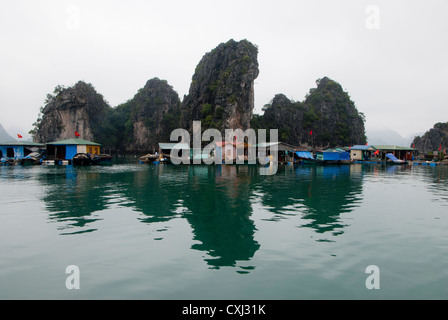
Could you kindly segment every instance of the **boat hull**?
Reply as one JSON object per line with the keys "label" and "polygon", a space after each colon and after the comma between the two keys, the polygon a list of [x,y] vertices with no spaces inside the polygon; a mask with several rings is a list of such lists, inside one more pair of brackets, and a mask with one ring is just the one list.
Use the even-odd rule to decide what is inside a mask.
{"label": "boat hull", "polygon": [[93,164],[93,159],[89,154],[83,153],[79,153],[75,155],[72,160],[72,164],[75,166],[89,166]]}

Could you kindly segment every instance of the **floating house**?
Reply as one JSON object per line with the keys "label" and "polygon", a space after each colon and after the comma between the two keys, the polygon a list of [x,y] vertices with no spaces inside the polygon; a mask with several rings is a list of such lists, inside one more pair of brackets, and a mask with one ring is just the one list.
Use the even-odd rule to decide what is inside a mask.
{"label": "floating house", "polygon": [[221,158],[223,163],[229,161],[233,163],[237,160],[242,161],[246,164],[249,160],[249,149],[252,147],[256,148],[256,145],[252,146],[253,145],[243,142],[237,141],[233,142],[225,141],[214,142],[215,155],[216,154],[218,158]]}
{"label": "floating house", "polygon": [[340,163],[347,163],[351,162],[350,152],[349,152],[346,150],[341,148],[338,148],[334,149],[334,151],[339,153],[339,159]]}
{"label": "floating house", "polygon": [[292,163],[299,159],[298,158],[295,152],[296,149],[297,151],[297,147],[281,142],[266,142],[264,143],[260,143],[256,145],[257,149],[257,157],[260,158],[268,157],[272,162],[273,153],[272,149],[276,146],[277,150],[277,159],[279,163]]}
{"label": "floating house", "polygon": [[320,150],[316,152],[316,160],[317,160],[324,163],[331,164],[335,164],[340,163],[340,157],[339,152],[333,149],[330,149],[326,150]]}
{"label": "floating house", "polygon": [[377,150],[374,146],[370,145],[355,145],[351,147],[350,148],[350,159],[354,161],[367,161],[371,160],[371,158],[375,156],[375,153]]}
{"label": "floating house", "polygon": [[62,164],[72,164],[74,158],[77,154],[81,154],[100,155],[100,144],[91,141],[75,138],[77,139],[69,139],[52,142],[46,144],[46,164],[54,164],[58,162],[62,162]]}
{"label": "floating house", "polygon": [[385,161],[387,160],[387,154],[393,154],[397,159],[406,160],[404,161],[412,160],[414,156],[414,154],[416,150],[415,148],[408,147],[404,147],[393,145],[374,145],[373,147],[376,149],[375,154],[380,160]]}
{"label": "floating house", "polygon": [[348,153],[345,149],[339,148],[335,148],[337,149],[332,149],[320,150],[316,152],[316,156],[315,158],[318,163],[327,164],[338,164],[351,163],[350,155],[349,151]]}
{"label": "floating house", "polygon": [[295,151],[295,156],[297,157],[297,161],[293,161],[295,162],[299,162],[301,164],[317,164],[318,161],[314,158],[313,153],[307,150],[304,150],[300,151]]}
{"label": "floating house", "polygon": [[343,163],[351,162],[350,153],[346,151],[340,153],[340,161]]}
{"label": "floating house", "polygon": [[187,150],[191,158],[191,154],[192,150],[188,144],[186,143],[159,143],[159,148],[158,155],[160,159],[161,162],[171,162],[171,152],[174,148],[179,149],[177,152],[178,157],[182,157],[183,150]]}
{"label": "floating house", "polygon": [[23,159],[32,153],[39,152],[45,148],[44,144],[37,143],[29,141],[13,141],[0,144],[0,158],[3,163],[13,160],[19,161]]}
{"label": "floating house", "polygon": [[221,141],[219,142],[215,142],[215,150],[216,154],[220,159],[221,157],[223,164],[226,160],[230,160],[232,161],[236,160],[237,151],[236,144],[231,142]]}

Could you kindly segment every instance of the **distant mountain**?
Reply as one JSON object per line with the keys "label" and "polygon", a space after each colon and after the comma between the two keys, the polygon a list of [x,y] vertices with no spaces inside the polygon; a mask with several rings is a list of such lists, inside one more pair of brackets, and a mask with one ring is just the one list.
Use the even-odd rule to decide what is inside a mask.
{"label": "distant mountain", "polygon": [[0,143],[11,142],[11,141],[15,141],[17,139],[12,138],[6,131],[0,123]]}
{"label": "distant mountain", "polygon": [[409,147],[416,136],[420,135],[422,133],[416,133],[405,137],[401,135],[397,132],[393,130],[388,128],[382,129],[367,129],[367,136],[369,145],[393,145]]}

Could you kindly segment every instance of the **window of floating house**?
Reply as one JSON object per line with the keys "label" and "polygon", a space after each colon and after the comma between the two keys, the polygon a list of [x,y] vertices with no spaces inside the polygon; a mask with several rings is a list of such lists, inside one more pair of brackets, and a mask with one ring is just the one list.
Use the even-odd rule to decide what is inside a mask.
{"label": "window of floating house", "polygon": [[57,145],[56,148],[56,159],[66,159],[66,146],[64,145]]}
{"label": "window of floating house", "polygon": [[99,147],[97,146],[89,146],[87,147],[88,153],[93,154],[99,154]]}
{"label": "window of floating house", "polygon": [[14,158],[14,149],[12,148],[7,148],[7,157],[10,158]]}

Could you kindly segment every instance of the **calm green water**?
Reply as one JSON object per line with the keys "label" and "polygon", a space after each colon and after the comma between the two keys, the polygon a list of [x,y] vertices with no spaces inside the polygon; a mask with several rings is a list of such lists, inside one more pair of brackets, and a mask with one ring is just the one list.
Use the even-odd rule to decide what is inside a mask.
{"label": "calm green water", "polygon": [[[318,167],[308,166],[281,166],[275,176],[259,176],[257,166],[206,166],[140,165],[132,161],[105,166],[79,167],[62,166],[0,167],[0,299],[448,299],[448,167],[359,165]],[[80,289],[67,290],[66,284],[68,265],[77,265],[80,272]],[[380,289],[367,289],[366,280],[369,276],[365,269],[372,264],[379,268]]]}

